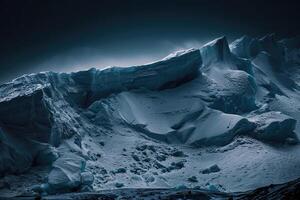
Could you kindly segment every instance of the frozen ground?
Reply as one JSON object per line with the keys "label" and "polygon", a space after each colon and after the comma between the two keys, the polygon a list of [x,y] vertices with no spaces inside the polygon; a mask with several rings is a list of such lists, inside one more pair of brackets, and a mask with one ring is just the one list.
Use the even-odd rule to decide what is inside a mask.
{"label": "frozen ground", "polygon": [[123,68],[114,67],[103,70],[93,69],[69,74],[48,72],[26,75],[0,86],[0,196],[11,197],[21,195],[45,195],[72,192],[82,192],[129,188],[201,188],[209,191],[236,192],[251,190],[272,184],[284,183],[300,177],[300,148],[299,144],[300,126],[299,46],[299,38],[276,40],[273,34],[259,39],[244,37],[228,45],[225,37],[219,38],[203,46],[200,50],[192,49],[175,53],[158,62],[146,65]]}
{"label": "frozen ground", "polygon": [[228,193],[211,190],[202,189],[197,187],[193,188],[187,188],[183,187],[179,188],[129,188],[115,189],[105,190],[90,192],[77,192],[54,195],[44,196],[20,196],[12,198],[4,198],[3,200],[11,199],[18,200],[31,200],[35,199],[56,200],[63,200],[61,199],[70,200],[75,199],[79,200],[94,199],[108,200],[121,199],[131,199],[138,200],[143,199],[147,200],[160,199],[164,200],[177,199],[182,199],[197,200],[202,199],[208,200],[212,199],[225,200],[231,199],[240,200],[265,199],[271,200],[286,199],[297,199],[300,194],[300,180],[299,179],[282,184],[271,185],[253,190],[244,192]]}

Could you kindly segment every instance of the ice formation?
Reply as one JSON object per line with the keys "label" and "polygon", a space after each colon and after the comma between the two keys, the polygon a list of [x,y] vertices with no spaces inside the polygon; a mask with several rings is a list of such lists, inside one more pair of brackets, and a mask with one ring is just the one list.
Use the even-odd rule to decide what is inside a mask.
{"label": "ice formation", "polygon": [[[135,164],[129,164],[130,172],[141,175],[147,184],[164,185],[166,181],[158,175],[150,175],[146,173],[152,166],[164,173],[184,168],[186,159],[171,163],[169,167],[161,163],[170,157],[186,157],[183,153],[177,156],[168,149],[174,146],[186,146],[200,149],[210,147],[218,148],[230,144],[233,150],[236,137],[248,136],[260,141],[273,144],[297,144],[300,133],[300,105],[299,38],[277,41],[274,35],[268,35],[262,38],[242,37],[229,45],[225,37],[218,38],[199,49],[191,49],[174,53],[159,61],[146,65],[123,68],[113,67],[101,70],[95,69],[70,73],[61,73],[47,72],[25,75],[0,86],[0,175],[27,173],[32,167],[41,166],[47,169],[48,175],[44,181],[31,189],[44,195],[85,189],[97,185],[108,184],[104,187],[123,187],[124,183],[116,181],[110,182],[109,176],[121,176],[129,171],[122,167],[121,174],[117,170],[110,173],[90,163],[103,159],[103,163],[115,162],[109,158],[102,158],[103,154],[120,155],[118,145],[122,146],[124,156],[127,151],[126,142],[113,135],[130,135],[130,145],[146,140],[152,143],[163,144],[164,149],[149,145],[132,154]],[[106,140],[97,141],[101,137],[106,138],[110,134],[114,142],[110,143],[111,153],[106,148]],[[132,176],[127,184],[134,187],[141,178]],[[144,155],[152,151],[153,158]],[[181,163],[180,167],[175,167],[177,163]],[[191,185],[199,181],[190,181]]]}

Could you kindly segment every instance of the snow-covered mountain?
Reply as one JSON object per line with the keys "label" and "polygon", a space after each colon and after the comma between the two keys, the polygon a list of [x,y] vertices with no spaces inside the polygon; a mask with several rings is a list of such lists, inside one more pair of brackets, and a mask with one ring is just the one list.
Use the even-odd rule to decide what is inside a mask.
{"label": "snow-covered mountain", "polygon": [[298,144],[300,133],[300,38],[276,40],[274,35],[268,35],[262,38],[241,37],[229,45],[224,36],[208,43],[199,49],[191,49],[177,52],[168,56],[160,61],[145,65],[124,68],[113,67],[100,70],[94,69],[70,73],[45,72],[23,76],[0,86],[0,176],[0,196],[12,196],[39,193],[44,195],[74,191],[84,191],[121,188],[168,188],[197,187],[214,191],[233,192],[245,191],[272,184],[286,182],[300,177],[300,148]]}

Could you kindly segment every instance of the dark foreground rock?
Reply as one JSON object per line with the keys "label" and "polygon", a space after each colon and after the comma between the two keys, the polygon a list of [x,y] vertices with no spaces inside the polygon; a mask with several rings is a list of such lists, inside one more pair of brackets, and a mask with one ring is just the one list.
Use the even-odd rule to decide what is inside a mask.
{"label": "dark foreground rock", "polygon": [[297,199],[300,195],[300,179],[299,179],[286,183],[267,186],[250,191],[237,193],[230,193],[216,192],[207,190],[199,189],[189,189],[187,188],[175,189],[126,189],[106,190],[99,192],[71,193],[66,194],[56,195],[41,197],[27,197],[23,196],[7,199],[24,200],[42,199],[47,200],[69,200],[73,199],[80,200],[103,200],[126,199],[169,199],[201,199],[205,200],[214,199],[234,199],[239,200],[262,199],[276,200],[281,199]]}

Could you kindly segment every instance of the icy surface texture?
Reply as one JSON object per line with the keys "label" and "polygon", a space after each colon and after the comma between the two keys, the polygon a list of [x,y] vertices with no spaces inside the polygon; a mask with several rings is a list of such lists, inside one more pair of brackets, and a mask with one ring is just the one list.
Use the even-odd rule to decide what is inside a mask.
{"label": "icy surface texture", "polygon": [[97,132],[97,128],[90,124],[82,118],[78,109],[85,107],[97,100],[108,96],[113,93],[141,88],[152,90],[161,90],[175,87],[198,76],[201,63],[201,57],[199,51],[191,49],[174,56],[170,56],[162,61],[147,65],[127,68],[121,68],[115,67],[102,70],[93,69],[86,71],[73,73],[69,74],[48,72],[36,74],[26,75],[6,84],[0,86],[0,113],[1,141],[0,146],[2,150],[0,154],[1,163],[0,168],[0,173],[14,173],[23,172],[29,169],[32,164],[50,164],[53,162],[54,169],[50,172],[49,179],[49,185],[51,190],[66,190],[78,187],[80,182],[80,176],[79,172],[80,166],[75,159],[67,160],[72,158],[57,158],[50,148],[45,150],[42,143],[48,143],[56,147],[60,145],[64,139],[75,138],[74,142],[80,149],[81,143],[81,138],[85,132]]}
{"label": "icy surface texture", "polygon": [[145,96],[144,94],[128,92],[122,93],[113,98],[116,111],[120,118],[125,120],[129,125],[151,137],[169,143],[183,143],[196,146],[209,145],[223,145],[229,143],[236,135],[246,133],[254,129],[255,125],[239,115],[227,114],[208,108],[201,102],[181,97],[182,94],[175,91],[166,91],[160,93],[150,92]]}
{"label": "icy surface texture", "polygon": [[[29,187],[29,181],[23,181],[26,188],[41,194],[49,194],[73,191],[89,191],[93,189],[128,187],[182,187],[178,183],[184,180],[191,187],[198,183],[203,187],[225,190],[222,185],[210,184],[211,181],[220,180],[229,190],[249,189],[272,182],[275,177],[277,182],[290,180],[300,175],[298,158],[293,156],[299,152],[298,146],[289,149],[286,154],[268,146],[297,144],[300,133],[300,79],[299,38],[277,40],[275,35],[268,35],[262,38],[242,37],[229,45],[225,37],[218,38],[200,48],[176,52],[159,61],[145,65],[124,68],[113,67],[100,70],[94,69],[70,73],[61,73],[47,72],[25,75],[0,86],[0,177],[0,191],[15,192],[22,190],[12,184],[23,172],[35,180],[35,187]],[[250,184],[240,185],[239,176],[229,183],[225,176],[218,176],[222,172],[230,174],[241,169],[253,173],[246,177]],[[275,168],[272,174],[261,174],[251,171],[251,167],[256,168],[263,160],[267,160],[268,164],[260,166],[262,170],[269,165]],[[196,173],[194,167],[203,169],[216,165],[219,169],[212,173]],[[294,173],[288,174],[282,171],[284,167],[276,167],[284,158],[290,161],[283,164],[286,168],[293,169]],[[189,171],[183,175],[176,176],[174,172]],[[261,149],[269,153],[257,156]],[[202,150],[204,155],[196,153],[194,149]],[[228,155],[236,165],[225,159]],[[246,157],[254,161],[248,164]],[[239,138],[250,137],[250,141]],[[182,149],[194,154],[185,153]],[[275,176],[280,173],[280,177]]]}
{"label": "icy surface texture", "polygon": [[211,103],[211,107],[222,111],[228,113],[236,113],[238,114],[250,111],[256,108],[255,98],[256,90],[256,85],[253,75],[252,65],[250,61],[243,59],[237,57],[231,53],[227,42],[226,37],[222,37],[215,40],[203,46],[200,50],[203,62],[201,70],[210,80],[213,84],[211,90],[216,92],[215,97]]}

